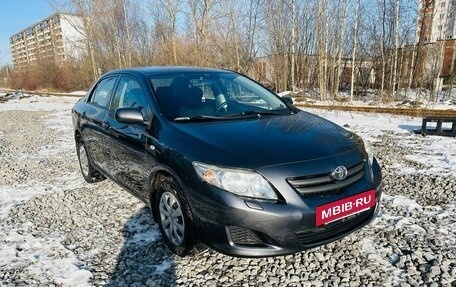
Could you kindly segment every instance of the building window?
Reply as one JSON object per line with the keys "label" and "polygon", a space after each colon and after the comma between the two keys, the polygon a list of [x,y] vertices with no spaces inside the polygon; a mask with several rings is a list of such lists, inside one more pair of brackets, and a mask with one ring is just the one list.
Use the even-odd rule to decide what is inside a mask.
{"label": "building window", "polygon": [[440,5],[440,7],[445,7],[446,2],[445,4],[445,2],[441,2]]}
{"label": "building window", "polygon": [[45,21],[39,24],[39,31],[41,31],[48,30],[49,28],[49,24],[48,20]]}
{"label": "building window", "polygon": [[439,25],[438,27],[438,31],[441,31],[442,29],[442,25]]}
{"label": "building window", "polygon": [[452,37],[452,35],[448,35],[447,34],[446,39],[451,39]]}
{"label": "building window", "polygon": [[446,17],[445,16],[442,12],[440,15],[440,20],[442,20]]}

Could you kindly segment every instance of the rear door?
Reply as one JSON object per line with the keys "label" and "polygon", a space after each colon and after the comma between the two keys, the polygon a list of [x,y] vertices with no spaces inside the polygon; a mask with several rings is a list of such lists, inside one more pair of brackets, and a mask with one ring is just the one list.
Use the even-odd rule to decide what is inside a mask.
{"label": "rear door", "polygon": [[81,116],[81,129],[82,137],[90,157],[94,164],[103,169],[103,164],[107,159],[109,151],[106,149],[103,138],[104,136],[104,122],[106,118],[111,95],[113,91],[117,78],[116,76],[109,76],[100,80],[92,91],[92,94],[90,95],[85,109]]}
{"label": "rear door", "polygon": [[109,156],[109,160],[106,166],[107,171],[115,180],[140,196],[146,192],[146,184],[148,177],[145,158],[146,146],[146,126],[143,124],[127,124],[119,123],[115,118],[115,111],[119,108],[139,108],[147,121],[149,116],[150,103],[145,90],[138,79],[126,75],[122,75],[115,90],[112,102],[105,121],[106,143],[106,148],[110,150]]}

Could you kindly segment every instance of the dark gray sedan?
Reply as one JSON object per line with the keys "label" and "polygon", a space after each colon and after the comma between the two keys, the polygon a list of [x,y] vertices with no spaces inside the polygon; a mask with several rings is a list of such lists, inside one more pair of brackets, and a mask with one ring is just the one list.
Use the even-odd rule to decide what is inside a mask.
{"label": "dark gray sedan", "polygon": [[103,75],[83,98],[73,108],[74,135],[82,174],[86,181],[95,182],[108,177],[148,204],[168,247],[178,255],[185,256],[195,242],[199,241],[220,252],[231,255],[256,257],[289,254],[337,240],[363,226],[373,219],[378,211],[381,193],[381,171],[368,143],[358,136],[325,119],[293,107],[291,99],[279,97],[251,79],[232,71],[187,67],[147,67],[112,71]]}

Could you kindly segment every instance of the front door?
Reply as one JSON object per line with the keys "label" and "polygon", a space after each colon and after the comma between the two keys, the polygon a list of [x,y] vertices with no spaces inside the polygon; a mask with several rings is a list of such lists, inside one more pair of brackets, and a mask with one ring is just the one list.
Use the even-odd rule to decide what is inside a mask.
{"label": "front door", "polygon": [[119,108],[137,108],[141,110],[144,118],[146,118],[149,105],[146,95],[138,80],[132,77],[126,76],[121,76],[113,96],[113,99],[104,125],[106,134],[106,146],[110,151],[110,159],[106,166],[108,172],[115,180],[140,196],[146,192],[146,184],[148,177],[148,172],[146,168],[145,156],[146,142],[146,126],[142,124],[127,124],[119,123],[115,118],[115,111]]}
{"label": "front door", "polygon": [[109,102],[117,77],[111,76],[100,80],[90,96],[84,112],[81,116],[81,130],[84,143],[93,163],[100,169],[104,170],[104,164],[109,156],[109,151],[104,144],[104,122],[107,116],[107,113]]}

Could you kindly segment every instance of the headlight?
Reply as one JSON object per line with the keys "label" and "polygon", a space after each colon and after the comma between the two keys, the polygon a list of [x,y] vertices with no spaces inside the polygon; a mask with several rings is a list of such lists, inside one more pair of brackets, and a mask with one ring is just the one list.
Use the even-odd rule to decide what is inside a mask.
{"label": "headlight", "polygon": [[244,170],[222,168],[197,162],[193,162],[194,169],[201,179],[212,185],[238,195],[262,199],[270,199],[275,200],[279,198],[266,180],[258,173]]}
{"label": "headlight", "polygon": [[365,150],[368,156],[369,162],[372,167],[374,155],[370,144],[367,140],[362,137],[360,138],[362,138]]}

